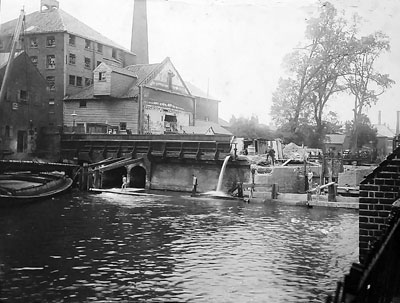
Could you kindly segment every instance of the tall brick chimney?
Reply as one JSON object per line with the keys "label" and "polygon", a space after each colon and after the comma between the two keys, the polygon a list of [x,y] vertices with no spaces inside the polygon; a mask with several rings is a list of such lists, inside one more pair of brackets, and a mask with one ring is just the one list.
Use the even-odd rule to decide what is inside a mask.
{"label": "tall brick chimney", "polygon": [[395,112],[397,113],[396,126],[396,135],[399,135],[400,131],[400,111]]}
{"label": "tall brick chimney", "polygon": [[134,3],[133,21],[132,28],[131,51],[136,54],[136,64],[149,64],[148,45],[148,38],[147,17],[146,0],[135,0]]}

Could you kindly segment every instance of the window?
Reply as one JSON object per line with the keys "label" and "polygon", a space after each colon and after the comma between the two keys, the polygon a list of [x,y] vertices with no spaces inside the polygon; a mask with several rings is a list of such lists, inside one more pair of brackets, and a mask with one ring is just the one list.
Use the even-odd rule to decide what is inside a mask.
{"label": "window", "polygon": [[116,59],[117,59],[117,50],[114,48],[112,48],[112,57]]}
{"label": "window", "polygon": [[71,53],[69,55],[69,64],[74,65],[76,64],[76,55]]}
{"label": "window", "polygon": [[82,86],[82,77],[77,76],[76,79],[76,86]]}
{"label": "window", "polygon": [[90,78],[85,78],[85,86],[90,86],[92,83],[92,79]]}
{"label": "window", "polygon": [[30,48],[37,48],[38,46],[38,44],[37,37],[31,37],[30,40],[30,45],[29,43]]}
{"label": "window", "polygon": [[69,34],[69,45],[74,46],[75,46],[76,37],[73,35]]}
{"label": "window", "polygon": [[19,93],[19,101],[22,102],[27,102],[28,94],[26,90],[20,90]]}
{"label": "window", "polygon": [[87,39],[85,39],[85,49],[89,49],[90,51],[91,47],[91,41]]}
{"label": "window", "polygon": [[97,43],[97,52],[102,53],[103,51],[103,45],[99,43]]}
{"label": "window", "polygon": [[73,75],[69,75],[69,85],[73,85],[74,86],[75,85],[76,77]]}
{"label": "window", "polygon": [[48,47],[55,47],[56,43],[55,45],[55,37],[53,36],[47,36],[46,45]]}
{"label": "window", "polygon": [[50,91],[55,91],[56,87],[55,89],[55,77],[53,76],[47,76],[46,79],[48,87]]}
{"label": "window", "polygon": [[87,103],[86,100],[80,100],[79,107],[82,108],[86,108],[87,107]]}
{"label": "window", "polygon": [[49,69],[55,69],[55,55],[48,55],[47,57],[46,64],[46,68]]}
{"label": "window", "polygon": [[30,58],[33,64],[33,65],[37,67],[38,63],[38,57],[36,56],[31,56]]}
{"label": "window", "polygon": [[6,138],[10,138],[11,136],[11,129],[9,125],[6,125],[5,128],[5,136]]}
{"label": "window", "polygon": [[122,131],[126,131],[127,123],[125,122],[120,122],[120,130]]}
{"label": "window", "polygon": [[174,76],[175,76],[173,72],[169,71],[168,74],[168,87],[171,91],[173,88],[172,82],[173,84],[172,79]]}
{"label": "window", "polygon": [[55,101],[53,100],[56,100],[52,98],[50,99],[49,100],[49,113],[50,115],[54,115],[55,113]]}
{"label": "window", "polygon": [[99,81],[106,81],[106,73],[104,72],[99,72]]}
{"label": "window", "polygon": [[84,60],[85,68],[90,69],[91,67],[91,59],[87,57],[85,57]]}

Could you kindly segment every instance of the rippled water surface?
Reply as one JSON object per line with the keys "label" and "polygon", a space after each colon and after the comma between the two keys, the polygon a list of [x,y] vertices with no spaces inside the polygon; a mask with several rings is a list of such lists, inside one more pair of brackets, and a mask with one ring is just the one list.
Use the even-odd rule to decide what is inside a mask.
{"label": "rippled water surface", "polygon": [[234,302],[323,302],[328,294],[334,292],[336,281],[349,271],[351,263],[358,260],[358,213],[352,210],[317,208],[310,209],[280,204],[246,204],[242,202],[173,196],[143,197],[122,196],[113,194],[83,195],[76,192],[56,199],[14,209],[0,210],[0,299],[7,302]]}

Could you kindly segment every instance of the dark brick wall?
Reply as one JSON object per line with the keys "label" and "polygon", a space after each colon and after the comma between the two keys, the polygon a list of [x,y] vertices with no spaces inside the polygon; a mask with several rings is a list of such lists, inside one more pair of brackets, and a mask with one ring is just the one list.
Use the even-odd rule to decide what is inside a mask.
{"label": "dark brick wall", "polygon": [[390,213],[392,205],[399,196],[400,184],[400,148],[398,148],[370,174],[361,182],[360,186],[359,209],[359,242],[360,262],[363,263],[373,243],[382,235],[382,231],[386,226],[386,219]]}

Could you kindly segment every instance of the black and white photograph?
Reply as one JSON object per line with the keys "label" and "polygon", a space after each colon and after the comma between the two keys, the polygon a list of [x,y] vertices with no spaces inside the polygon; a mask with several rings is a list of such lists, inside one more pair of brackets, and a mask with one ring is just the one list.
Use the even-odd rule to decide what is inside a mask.
{"label": "black and white photograph", "polygon": [[400,33],[400,0],[0,0],[0,303],[166,302],[207,303],[323,303],[400,302]]}

